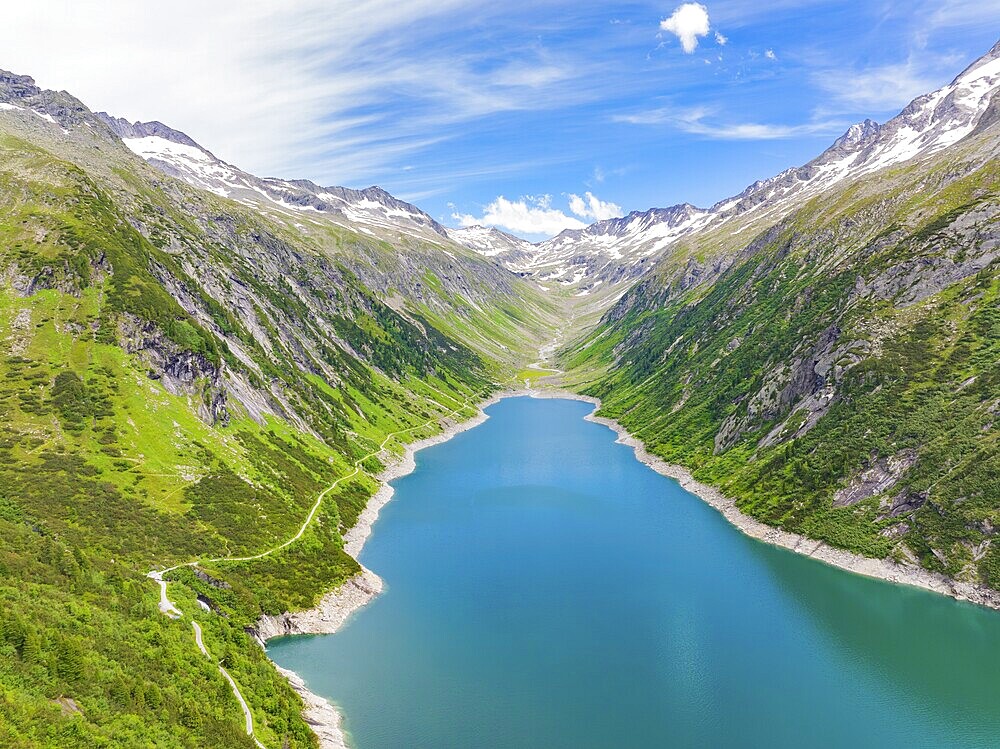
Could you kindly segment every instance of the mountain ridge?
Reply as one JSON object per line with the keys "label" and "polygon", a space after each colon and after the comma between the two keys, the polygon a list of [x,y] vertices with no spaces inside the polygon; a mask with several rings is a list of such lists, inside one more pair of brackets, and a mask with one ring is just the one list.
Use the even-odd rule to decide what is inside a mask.
{"label": "mountain ridge", "polygon": [[158,121],[133,122],[101,112],[96,114],[134,152],[164,171],[193,185],[248,204],[261,204],[263,199],[280,210],[312,211],[337,215],[380,234],[387,230],[398,230],[426,238],[448,238],[445,228],[421,209],[397,198],[378,186],[356,189],[337,186],[324,187],[305,179],[288,180],[275,177],[259,177],[219,159],[210,151],[186,134]]}
{"label": "mountain ridge", "polygon": [[696,232],[740,218],[751,217],[759,209],[780,213],[843,179],[851,179],[919,157],[925,157],[972,133],[986,113],[1000,83],[1000,42],[941,88],[917,97],[883,125],[867,118],[849,127],[830,147],[802,166],[788,168],[769,178],[757,180],[738,194],[718,201],[708,208],[699,208],[688,203],[631,212],[626,217],[599,221],[579,230],[565,230],[553,238],[536,243],[534,255],[527,263],[519,256],[510,268],[586,294],[600,284],[615,285],[642,275],[652,265],[647,259],[660,257],[680,240]]}
{"label": "mountain ridge", "polygon": [[[398,437],[429,438],[500,388],[555,383],[601,399],[603,409],[657,454],[737,498],[738,509],[766,523],[852,552],[929,570],[995,594],[1000,590],[1000,103],[996,97],[999,45],[940,90],[918,98],[888,123],[858,122],[810,163],[757,182],[713,211],[686,204],[640,212],[555,237],[547,266],[525,241],[491,228],[448,229],[381,189],[324,188],[308,181],[257,177],[225,163],[168,125],[101,118],[66,92],[43,91],[29,77],[0,73],[0,485],[0,684],[12,727],[0,721],[0,744],[26,737],[48,746],[255,746],[316,747],[297,698],[247,634],[260,618],[308,608],[361,570],[342,543],[378,488],[377,475],[403,448]],[[203,627],[208,658],[193,646],[190,629],[162,615],[146,572],[191,562],[163,577],[178,608]],[[253,713],[254,736],[214,661],[223,660]],[[486,259],[455,241],[493,243]]]}
{"label": "mountain ridge", "polygon": [[[621,285],[641,276],[683,239],[728,222],[749,219],[740,231],[757,224],[757,213],[780,214],[843,179],[851,179],[918,157],[927,156],[972,132],[987,110],[1000,81],[1000,42],[942,87],[916,98],[883,125],[867,118],[849,127],[813,160],[748,185],[743,191],[703,209],[688,203],[631,211],[624,217],[597,221],[581,229],[568,229],[549,239],[532,243],[492,227],[446,228],[417,206],[400,200],[376,185],[361,190],[339,187],[322,187],[308,180],[257,177],[221,161],[187,135],[159,122],[133,123],[102,113],[98,115],[137,153],[169,173],[195,185],[250,204],[266,200],[281,210],[325,212],[343,217],[378,235],[401,232],[435,240],[439,238],[462,245],[547,288],[563,288],[575,296],[596,295],[612,301]],[[190,154],[178,153],[146,139],[159,138],[202,151],[211,163],[198,165]]]}

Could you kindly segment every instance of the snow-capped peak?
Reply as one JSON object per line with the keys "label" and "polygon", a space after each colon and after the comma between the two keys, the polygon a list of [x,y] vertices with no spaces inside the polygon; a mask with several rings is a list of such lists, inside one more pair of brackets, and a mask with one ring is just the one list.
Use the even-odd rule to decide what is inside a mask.
{"label": "snow-capped peak", "polygon": [[942,150],[972,133],[989,107],[1000,84],[1000,42],[947,85],[912,101],[901,113],[882,125],[868,118],[850,127],[824,152],[804,166],[787,169],[771,178],[754,182],[740,194],[721,201],[706,210],[687,204],[632,213],[622,218],[601,221],[579,230],[569,230],[538,244],[530,256],[509,265],[516,271],[528,270],[546,284],[561,283],[586,291],[600,281],[612,283],[642,274],[660,256],[685,236],[745,216],[734,233],[751,229],[761,217],[775,221],[808,198],[839,183]]}
{"label": "snow-capped peak", "polygon": [[291,217],[301,214],[324,214],[328,220],[350,229],[374,236],[385,237],[401,234],[437,241],[447,236],[446,230],[422,210],[393,196],[378,186],[357,190],[337,186],[323,187],[307,180],[287,180],[275,178],[260,178],[221,160],[184,133],[159,122],[131,122],[99,112],[98,117],[120,138],[126,147],[157,168],[194,186],[237,201]]}
{"label": "snow-capped peak", "polygon": [[851,125],[845,133],[833,142],[831,149],[849,149],[864,141],[868,140],[877,134],[881,126],[873,120],[866,118],[864,121]]}
{"label": "snow-capped peak", "polygon": [[488,257],[492,257],[509,267],[521,267],[538,252],[537,246],[528,241],[502,231],[494,227],[475,225],[462,228],[447,228],[447,234],[452,240]]}

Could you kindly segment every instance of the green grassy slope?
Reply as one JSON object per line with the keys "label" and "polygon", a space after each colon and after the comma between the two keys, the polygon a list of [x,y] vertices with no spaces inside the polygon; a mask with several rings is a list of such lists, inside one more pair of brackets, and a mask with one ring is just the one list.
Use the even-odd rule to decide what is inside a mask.
{"label": "green grassy slope", "polygon": [[[389,452],[440,429],[438,419],[471,417],[474,404],[520,367],[552,311],[520,280],[477,258],[447,255],[431,245],[391,247],[342,231],[304,237],[275,219],[164,177],[127,151],[89,112],[68,100],[63,132],[30,114],[4,112],[0,120],[0,546],[0,745],[16,747],[253,746],[234,695],[213,664],[196,650],[189,621],[172,621],[157,611],[158,588],[144,576],[151,569],[196,559],[261,553],[295,534],[321,491],[385,441]],[[257,563],[213,564],[211,586],[188,569],[175,573],[170,595],[188,615],[201,619],[209,652],[226,665],[253,710],[257,737],[268,746],[312,747],[316,740],[299,714],[302,704],[244,631],[261,615],[309,606],[359,569],[340,541],[374,490],[382,463],[375,456],[326,498],[301,540]],[[438,284],[427,276],[420,299],[402,298],[396,289],[412,286],[411,266],[451,277]],[[203,613],[194,598],[205,592],[215,611]]]}
{"label": "green grassy slope", "polygon": [[905,165],[818,196],[736,253],[719,274],[690,286],[670,264],[632,289],[580,346],[564,353],[583,392],[603,398],[602,413],[617,419],[659,456],[691,468],[697,478],[724,488],[745,512],[764,521],[866,555],[907,560],[951,576],[1000,588],[1000,546],[993,543],[1000,516],[1000,446],[995,423],[1000,399],[1000,281],[996,248],[1000,230],[1000,178],[994,129],[927,162]]}

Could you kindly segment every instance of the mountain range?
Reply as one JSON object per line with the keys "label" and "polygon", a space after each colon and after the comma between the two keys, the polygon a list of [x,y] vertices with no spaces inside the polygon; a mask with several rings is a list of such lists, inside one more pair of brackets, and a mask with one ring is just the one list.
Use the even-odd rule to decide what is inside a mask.
{"label": "mountain range", "polygon": [[869,119],[853,125],[824,152],[801,167],[788,169],[771,178],[757,181],[738,194],[703,210],[689,204],[631,212],[625,217],[600,221],[580,230],[567,230],[530,248],[495,230],[451,232],[457,241],[500,260],[518,272],[526,272],[544,282],[563,284],[579,293],[592,291],[600,283],[613,285],[633,280],[655,265],[655,260],[673,251],[684,238],[726,223],[742,241],[749,241],[762,223],[776,221],[796,206],[837,184],[911,160],[926,158],[993,122],[998,112],[991,102],[1000,83],[1000,51],[995,47],[943,88],[917,98],[883,126]]}
{"label": "mountain range", "polygon": [[345,226],[374,235],[409,235],[433,241],[452,240],[546,285],[565,287],[582,296],[598,292],[601,284],[613,289],[640,276],[685,238],[724,223],[734,227],[735,236],[750,237],[761,222],[778,220],[794,207],[839,183],[914,159],[926,158],[969,135],[982,121],[989,122],[996,112],[987,112],[1000,79],[1000,56],[994,48],[943,88],[915,99],[898,115],[882,125],[869,118],[850,127],[827,150],[808,163],[751,184],[744,191],[704,209],[688,204],[631,212],[623,217],[598,221],[583,229],[568,229],[550,239],[533,244],[494,227],[446,228],[420,209],[374,186],[363,190],[319,186],[306,180],[258,178],[222,161],[185,134],[158,122],[129,122],[102,112],[97,115],[120,137],[127,147],[156,167],[195,186],[242,203],[281,213],[318,212]]}
{"label": "mountain range", "polygon": [[[489,395],[528,384],[600,397],[602,409],[658,455],[726,493],[744,514],[833,548],[933,573],[951,593],[1000,608],[1000,171],[1000,43],[940,90],[919,97],[884,125],[867,120],[853,126],[817,157],[704,209],[687,204],[632,213],[532,243],[490,227],[450,228],[376,186],[360,190],[248,174],[170,126],[93,112],[69,93],[42,90],[29,76],[0,72],[0,648],[0,743],[6,746],[317,746],[298,696],[255,643],[263,620],[308,608],[362,571],[343,544],[405,445],[472,416]],[[157,598],[151,570],[207,643],[207,659]]]}

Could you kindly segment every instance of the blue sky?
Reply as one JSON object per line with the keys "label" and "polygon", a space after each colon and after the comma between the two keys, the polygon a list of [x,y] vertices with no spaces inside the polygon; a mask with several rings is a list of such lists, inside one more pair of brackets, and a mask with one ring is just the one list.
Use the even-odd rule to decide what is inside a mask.
{"label": "blue sky", "polygon": [[811,159],[853,122],[868,116],[883,122],[915,96],[944,84],[998,40],[1000,0],[917,2],[707,1],[699,5],[673,2],[466,2],[462,0],[297,0],[288,3],[179,1],[167,4],[42,0],[10,12],[0,33],[0,67],[34,75],[43,86],[70,90],[92,107],[136,119],[159,119],[185,131],[217,155],[255,173],[359,187],[377,183],[450,225],[485,220],[533,239],[621,212],[688,201],[703,207],[739,191],[750,182]]}

